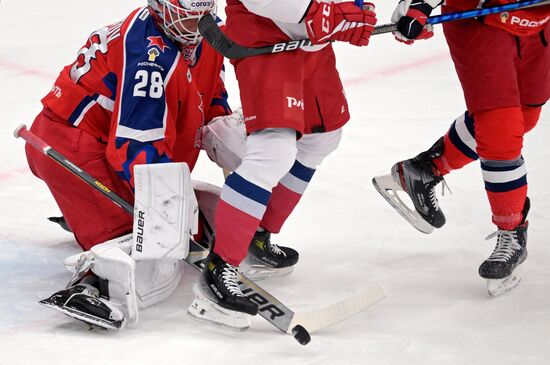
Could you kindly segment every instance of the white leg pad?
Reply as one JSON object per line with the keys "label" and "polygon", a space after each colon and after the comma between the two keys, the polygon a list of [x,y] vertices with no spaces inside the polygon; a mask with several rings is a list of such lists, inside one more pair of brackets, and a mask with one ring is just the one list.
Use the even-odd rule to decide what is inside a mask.
{"label": "white leg pad", "polygon": [[198,204],[193,191],[188,165],[184,163],[169,163],[163,164],[135,165],[134,170],[135,192],[134,223],[134,245],[131,256],[136,260],[158,259],[162,258],[185,259],[189,251],[189,243],[190,235],[196,233],[198,229]]}

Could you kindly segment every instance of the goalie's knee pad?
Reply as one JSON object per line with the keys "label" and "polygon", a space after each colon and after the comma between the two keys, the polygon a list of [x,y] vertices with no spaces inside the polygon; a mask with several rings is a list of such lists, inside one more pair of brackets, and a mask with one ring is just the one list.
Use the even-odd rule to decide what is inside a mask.
{"label": "goalie's knee pad", "polygon": [[479,112],[475,113],[475,136],[479,157],[486,160],[513,160],[518,158],[521,154],[523,143],[523,137],[525,132],[524,119],[521,107],[509,107]]}

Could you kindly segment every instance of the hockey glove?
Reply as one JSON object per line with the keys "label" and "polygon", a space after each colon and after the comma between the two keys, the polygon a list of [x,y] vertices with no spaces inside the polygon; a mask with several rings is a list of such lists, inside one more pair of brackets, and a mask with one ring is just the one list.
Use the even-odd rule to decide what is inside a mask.
{"label": "hockey glove", "polygon": [[377,20],[374,11],[374,5],[370,3],[365,3],[363,9],[359,8],[352,2],[330,3],[313,0],[306,15],[305,20],[307,31],[309,38],[313,44],[319,44],[328,42],[332,40],[337,41],[349,42],[350,44],[358,46],[365,46],[369,43],[369,39]]}
{"label": "hockey glove", "polygon": [[394,34],[396,40],[411,45],[415,40],[424,39],[430,39],[433,35],[433,25],[426,25],[427,20],[433,9],[438,6],[444,1],[440,0],[400,0],[400,1],[391,18],[392,22],[397,24],[397,30]]}

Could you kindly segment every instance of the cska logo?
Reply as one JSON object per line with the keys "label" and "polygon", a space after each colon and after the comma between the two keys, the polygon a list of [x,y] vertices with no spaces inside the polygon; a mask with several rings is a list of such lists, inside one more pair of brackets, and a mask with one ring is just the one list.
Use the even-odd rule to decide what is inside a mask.
{"label": "cska logo", "polygon": [[156,46],[162,52],[164,52],[165,47],[166,48],[170,49],[170,47],[166,45],[166,44],[162,38],[161,36],[151,36],[146,39],[150,42],[149,43],[147,47],[148,48]]}

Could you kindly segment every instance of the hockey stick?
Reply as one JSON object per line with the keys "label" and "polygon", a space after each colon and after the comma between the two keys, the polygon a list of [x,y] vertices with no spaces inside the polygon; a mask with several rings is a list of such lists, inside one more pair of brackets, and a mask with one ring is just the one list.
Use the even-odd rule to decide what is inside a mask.
{"label": "hockey stick", "polygon": [[[283,332],[293,335],[300,344],[305,345],[311,340],[308,330],[301,325],[302,321],[311,327],[311,331],[320,329],[350,317],[383,299],[384,293],[381,287],[377,284],[370,287],[340,303],[335,304],[310,313],[296,313],[252,281],[242,275],[240,285],[242,292],[259,306],[259,314],[270,323]],[[133,206],[92,176],[84,171],[31,132],[22,124],[14,130],[14,137],[23,139],[32,146],[52,159],[102,194],[129,214],[133,215]],[[209,249],[190,239],[190,252],[185,261],[199,271],[203,269],[205,260]],[[206,229],[212,230],[211,226]]]}
{"label": "hockey stick", "polygon": [[[214,49],[228,59],[236,59],[259,55],[291,51],[312,46],[312,42],[308,39],[302,39],[278,43],[273,45],[258,47],[246,47],[238,44],[228,38],[218,26],[215,19],[210,16],[203,16],[199,22],[198,27],[201,34],[211,45]],[[503,5],[452,13],[429,17],[426,24],[439,24],[452,21],[467,19],[505,12],[546,5],[550,4],[550,0],[527,0],[519,2]],[[397,31],[397,24],[383,24],[375,27],[372,35],[382,34]]]}

